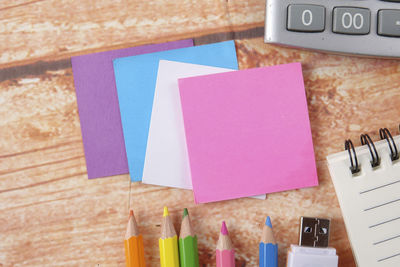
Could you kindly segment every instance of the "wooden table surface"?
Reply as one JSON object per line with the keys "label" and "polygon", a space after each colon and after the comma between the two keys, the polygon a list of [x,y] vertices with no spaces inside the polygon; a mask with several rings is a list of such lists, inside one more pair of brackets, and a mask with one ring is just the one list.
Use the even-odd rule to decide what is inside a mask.
{"label": "wooden table surface", "polygon": [[[332,232],[330,244],[338,250],[340,266],[355,266],[335,192],[327,168],[326,155],[343,150],[344,138],[351,138],[358,146],[360,133],[369,133],[374,140],[378,139],[377,128],[387,127],[396,135],[400,116],[400,61],[385,59],[372,59],[333,55],[263,44],[264,0],[174,0],[132,1],[122,0],[1,0],[0,8],[0,267],[19,266],[124,266],[123,238],[126,226],[129,205],[135,210],[140,230],[144,237],[147,266],[159,266],[158,241],[163,205],[169,206],[176,228],[179,228],[182,209],[188,206],[198,238],[201,266],[215,266],[214,252],[221,220],[226,220],[235,246],[238,266],[257,266],[260,230],[266,214],[272,217],[276,238],[279,244],[279,264],[284,267],[289,245],[298,242],[299,216],[332,217]],[[318,187],[268,195],[267,200],[242,199],[195,206],[191,191],[130,183],[128,174],[88,181],[70,60],[70,56],[194,37],[196,44],[235,38],[240,69],[301,61],[303,66],[320,185]]]}

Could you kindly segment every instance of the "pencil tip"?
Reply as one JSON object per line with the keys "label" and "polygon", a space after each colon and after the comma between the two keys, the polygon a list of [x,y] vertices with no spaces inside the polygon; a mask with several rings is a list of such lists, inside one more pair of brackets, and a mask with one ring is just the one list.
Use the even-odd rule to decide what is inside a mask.
{"label": "pencil tip", "polygon": [[186,217],[187,215],[188,217],[188,212],[187,208],[184,208],[183,212],[183,216],[182,219]]}
{"label": "pencil tip", "polygon": [[221,229],[221,233],[224,235],[228,235],[228,232],[225,221],[223,221],[222,224]]}
{"label": "pencil tip", "polygon": [[272,228],[272,225],[271,220],[269,216],[267,216],[265,223],[265,225],[271,228]]}
{"label": "pencil tip", "polygon": [[165,205],[164,208],[163,217],[169,216],[169,212],[167,207]]}
{"label": "pencil tip", "polygon": [[130,217],[134,216],[133,210],[130,210],[129,214],[129,218]]}

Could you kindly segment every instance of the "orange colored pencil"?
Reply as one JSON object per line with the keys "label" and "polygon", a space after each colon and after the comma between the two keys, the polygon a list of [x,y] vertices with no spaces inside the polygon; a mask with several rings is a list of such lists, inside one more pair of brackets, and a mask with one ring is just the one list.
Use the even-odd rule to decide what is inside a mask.
{"label": "orange colored pencil", "polygon": [[132,209],[130,212],[128,224],[124,242],[125,249],[126,263],[126,267],[145,267],[144,253],[143,244],[143,239],[141,234],[139,234],[137,225]]}

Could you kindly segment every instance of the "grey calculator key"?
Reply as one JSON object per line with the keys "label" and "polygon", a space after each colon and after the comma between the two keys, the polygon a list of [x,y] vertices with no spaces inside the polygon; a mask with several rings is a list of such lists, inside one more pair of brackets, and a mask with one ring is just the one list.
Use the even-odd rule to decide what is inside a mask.
{"label": "grey calculator key", "polygon": [[325,7],[317,5],[299,4],[293,4],[288,6],[287,29],[291,31],[310,32],[320,32],[324,31],[325,27]]}
{"label": "grey calculator key", "polygon": [[371,18],[370,10],[365,8],[347,7],[335,7],[333,11],[333,27],[332,31],[336,33],[348,34],[357,35],[364,35],[370,33],[370,16]]}
{"label": "grey calculator key", "polygon": [[379,10],[378,15],[378,34],[381,35],[387,36],[400,37],[400,10]]}

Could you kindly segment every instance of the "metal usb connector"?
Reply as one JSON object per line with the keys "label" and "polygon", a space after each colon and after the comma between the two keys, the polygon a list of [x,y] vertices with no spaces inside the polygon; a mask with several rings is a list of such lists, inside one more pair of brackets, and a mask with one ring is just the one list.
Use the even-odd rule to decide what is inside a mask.
{"label": "metal usb connector", "polygon": [[336,254],[336,249],[328,247],[329,243],[330,227],[330,220],[328,219],[305,217],[301,217],[300,230],[299,245],[291,245],[291,248],[288,254],[287,267],[338,267],[338,257]]}

